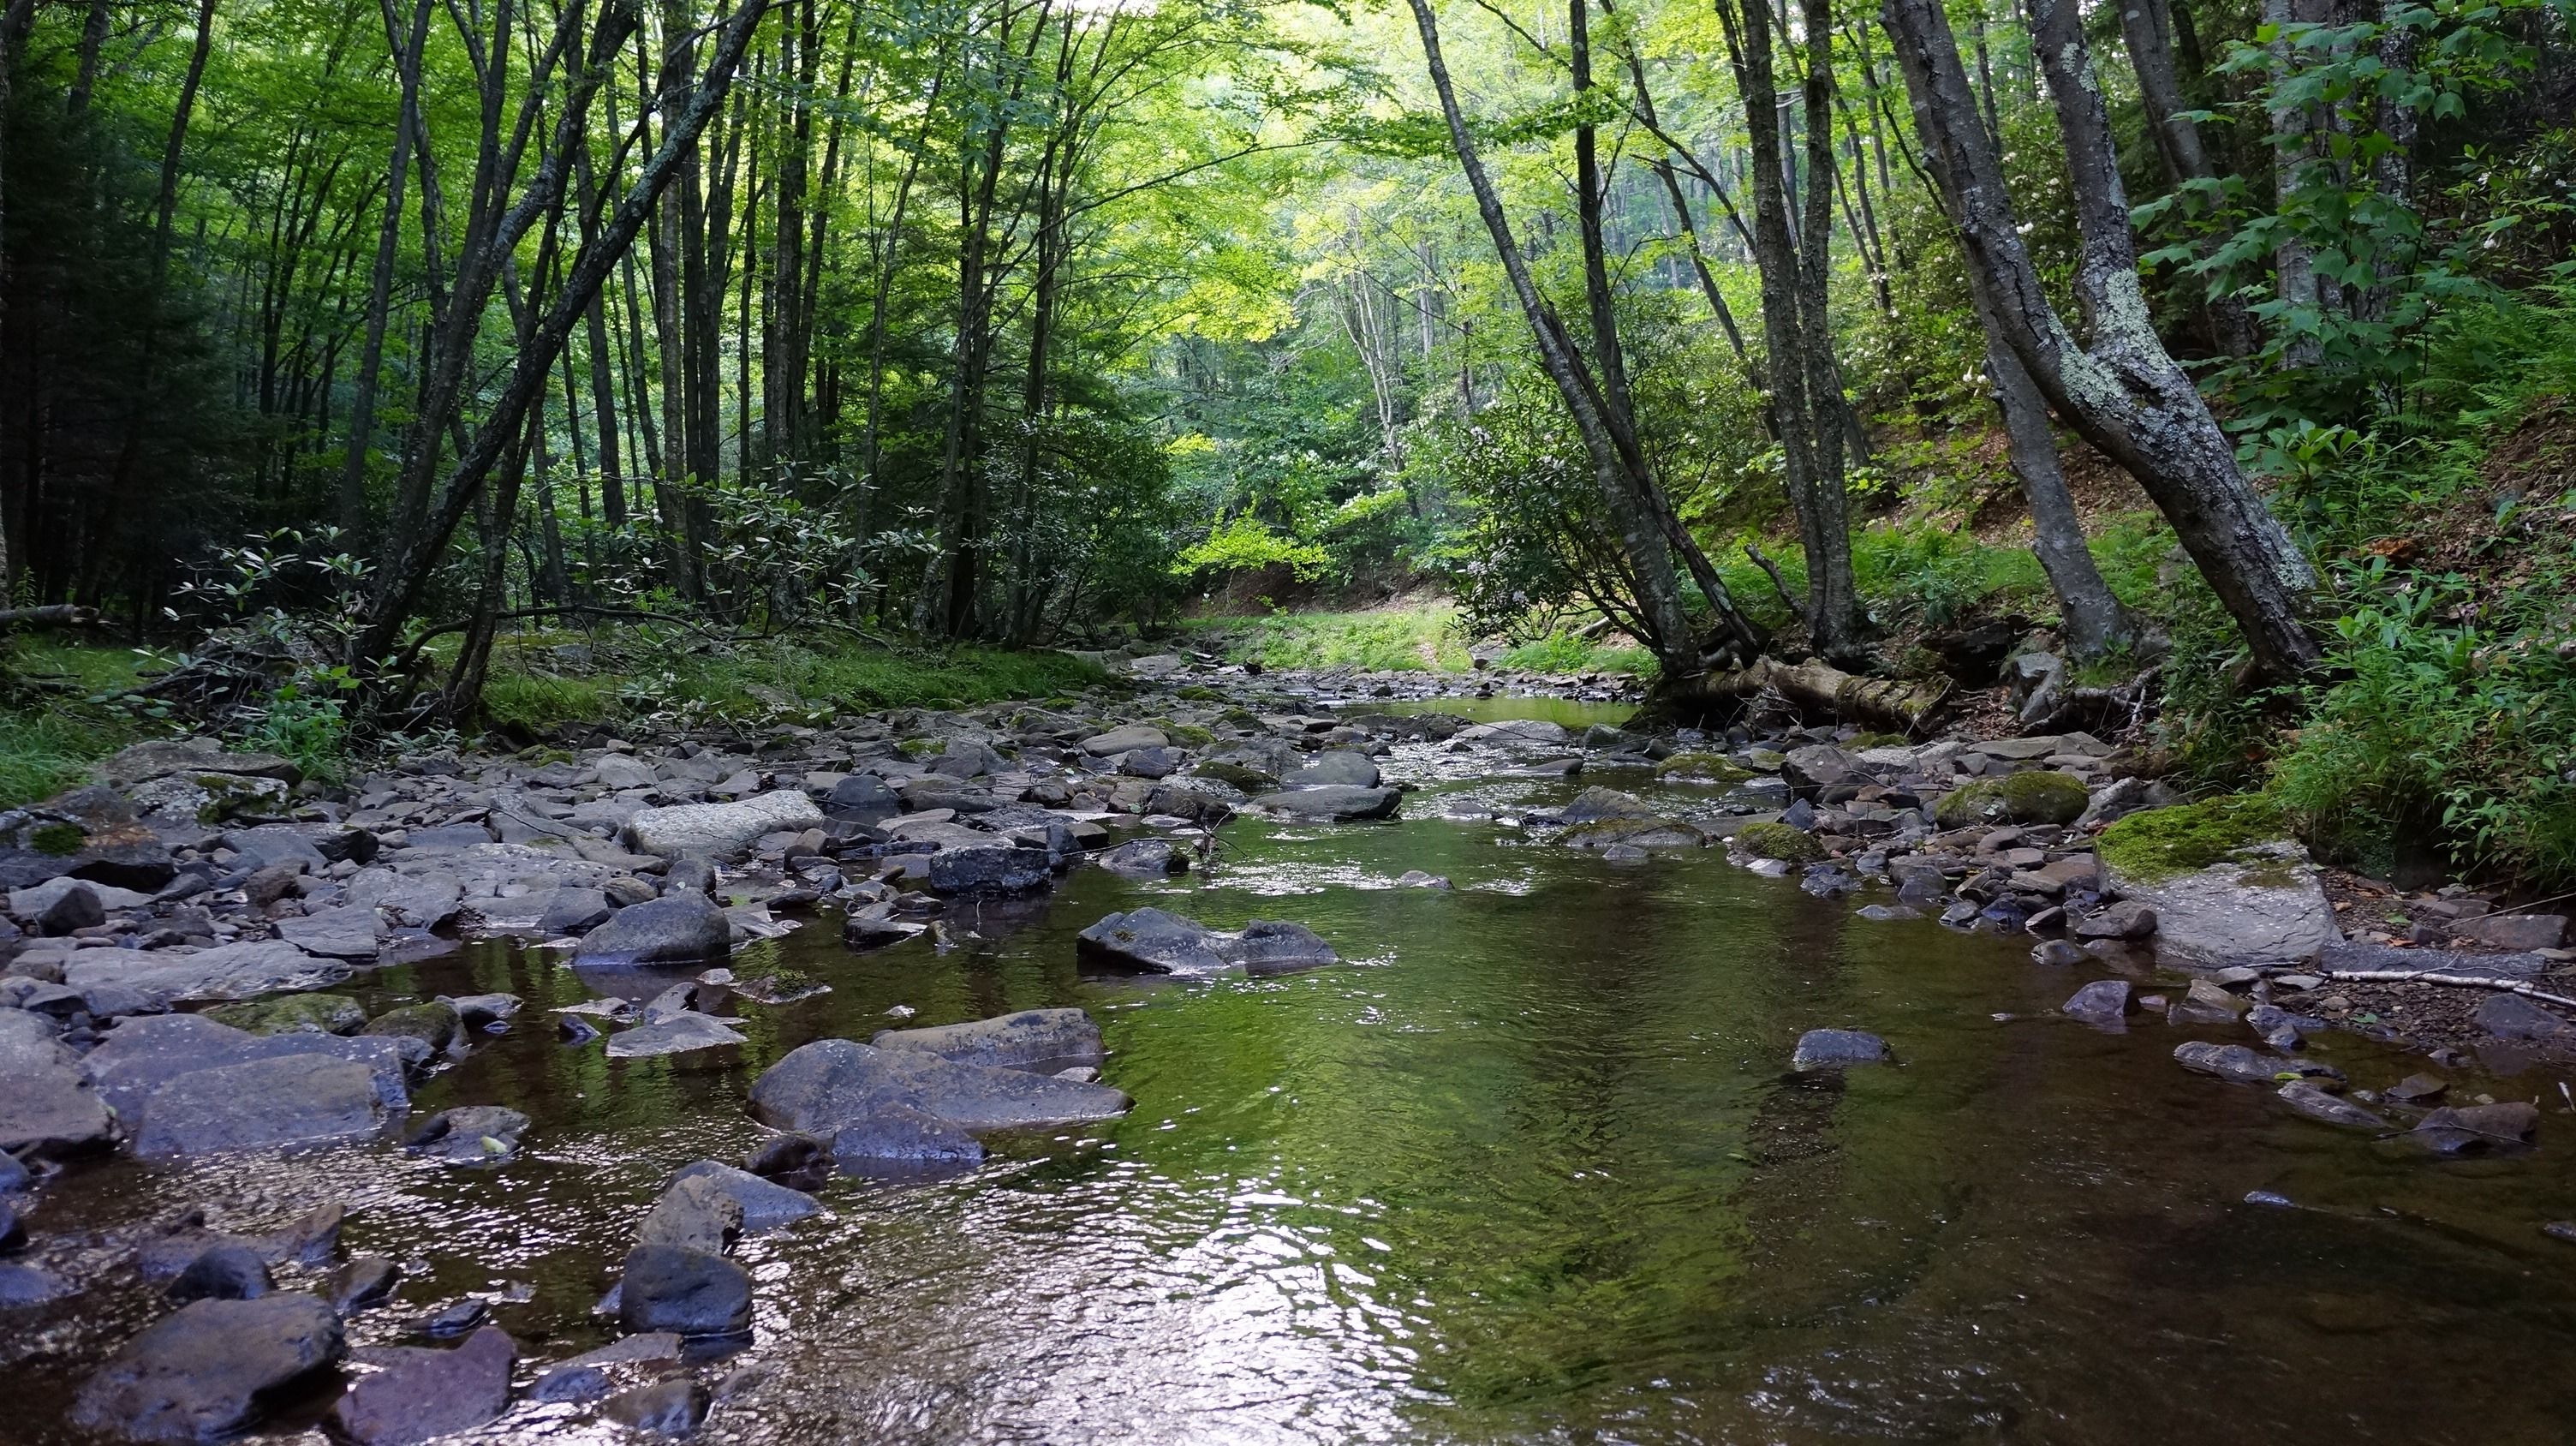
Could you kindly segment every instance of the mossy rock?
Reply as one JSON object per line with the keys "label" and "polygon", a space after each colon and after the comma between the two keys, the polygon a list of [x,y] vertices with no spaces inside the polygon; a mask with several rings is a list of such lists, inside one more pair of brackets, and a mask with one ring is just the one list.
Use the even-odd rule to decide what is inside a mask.
{"label": "mossy rock", "polygon": [[452,1005],[434,1001],[392,1009],[368,1022],[361,1031],[364,1035],[415,1038],[425,1041],[433,1051],[444,1051],[456,1040],[462,1029],[461,1017]]}
{"label": "mossy rock", "polygon": [[1881,732],[1863,732],[1837,745],[1854,754],[1871,749],[1905,747],[1911,741],[1901,734]]}
{"label": "mossy rock", "polygon": [[2089,805],[2089,794],[2082,781],[2067,773],[2050,770],[2029,770],[1995,777],[1980,778],[1950,793],[1940,801],[1935,815],[1941,828],[1952,829],[1982,824],[2071,824]]}
{"label": "mossy rock", "polygon": [[1202,685],[1187,685],[1175,691],[1175,697],[1187,701],[1210,702],[1223,702],[1226,696],[1215,689]]}
{"label": "mossy rock", "polygon": [[827,992],[830,987],[802,970],[781,966],[754,969],[738,978],[732,987],[735,993],[759,1003],[778,1005],[792,1002]]}
{"label": "mossy rock", "polygon": [[338,1035],[354,1034],[368,1022],[363,1010],[354,998],[318,992],[262,1001],[242,1001],[219,1005],[204,1011],[206,1018],[259,1035],[314,1032]]}
{"label": "mossy rock", "polygon": [[2287,822],[2275,801],[2263,795],[2231,795],[2180,805],[2131,813],[2110,826],[2099,838],[2096,851],[2104,864],[2122,877],[2143,882],[2189,873],[2221,863],[2259,864],[2277,862],[2277,852],[2265,847],[2288,838]]}
{"label": "mossy rock", "polygon": [[55,856],[67,856],[77,853],[86,842],[86,833],[77,825],[65,822],[43,824],[28,835],[29,847],[39,853]]}
{"label": "mossy rock", "polygon": [[1218,761],[1200,763],[1193,771],[1194,776],[1221,781],[1249,794],[1260,794],[1275,791],[1279,785],[1279,779],[1254,769],[1237,764]]}
{"label": "mossy rock", "polygon": [[1704,845],[1705,839],[1699,830],[1688,823],[1657,817],[1621,817],[1601,818],[1567,827],[1558,837],[1558,841],[1568,847],[1599,851],[1618,845],[1650,849],[1663,848],[1696,848]]}
{"label": "mossy rock", "polygon": [[1260,718],[1250,711],[1239,707],[1231,707],[1220,714],[1218,721],[1230,727],[1256,729],[1262,726]]}
{"label": "mossy rock", "polygon": [[1747,824],[1734,835],[1734,842],[1753,857],[1779,860],[1795,864],[1819,862],[1825,858],[1825,849],[1815,838],[1785,823],[1766,821]]}
{"label": "mossy rock", "polygon": [[1676,754],[1664,761],[1658,770],[1659,777],[1668,780],[1731,785],[1749,780],[1754,774],[1720,754],[1705,752],[1686,752]]}
{"label": "mossy rock", "polygon": [[1206,746],[1216,742],[1216,735],[1209,729],[1200,725],[1177,723],[1166,720],[1158,720],[1157,724],[1174,745],[1189,746]]}
{"label": "mossy rock", "polygon": [[927,737],[916,737],[901,740],[896,746],[899,752],[908,757],[918,757],[943,751],[945,744],[943,740]]}

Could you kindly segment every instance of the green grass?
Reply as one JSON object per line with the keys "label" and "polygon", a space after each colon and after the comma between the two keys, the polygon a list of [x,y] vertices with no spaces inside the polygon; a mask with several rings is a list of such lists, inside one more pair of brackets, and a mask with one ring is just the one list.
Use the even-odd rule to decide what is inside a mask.
{"label": "green grass", "polygon": [[0,711],[0,807],[16,807],[48,798],[87,779],[91,764],[133,741],[135,730],[129,722],[85,701],[91,693],[132,686],[138,660],[129,649],[22,642],[0,656],[0,672],[21,679],[42,679],[77,691],[18,694],[15,706]]}
{"label": "green grass", "polygon": [[[1225,617],[1198,619],[1187,625],[1195,631],[1220,635],[1229,662],[1258,662],[1269,669],[1325,669],[1343,667],[1371,671],[1462,673],[1474,670],[1455,607],[1444,602],[1347,613],[1283,613],[1252,619]],[[1562,631],[1513,644],[1496,662],[1502,669],[1552,673],[1623,672],[1650,675],[1655,670],[1651,653],[1623,641],[1599,644]]]}

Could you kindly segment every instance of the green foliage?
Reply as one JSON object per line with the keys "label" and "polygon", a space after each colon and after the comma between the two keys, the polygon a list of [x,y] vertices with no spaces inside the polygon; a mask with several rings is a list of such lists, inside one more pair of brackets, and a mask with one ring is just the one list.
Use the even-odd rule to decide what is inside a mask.
{"label": "green foliage", "polygon": [[2097,840],[2098,855],[2119,875],[2148,882],[2250,857],[2252,847],[2287,837],[2287,823],[2274,799],[2258,794],[2223,796],[2187,804],[2132,813],[2113,823]]}
{"label": "green foliage", "polygon": [[1235,661],[1258,661],[1268,668],[1313,668],[1348,667],[1376,671],[1461,671],[1471,665],[1457,632],[1458,613],[1446,605],[1436,605],[1355,613],[1284,614],[1250,621],[1229,646],[1228,656]]}
{"label": "green foliage", "polygon": [[1256,572],[1275,566],[1287,566],[1299,581],[1312,581],[1324,575],[1333,561],[1321,545],[1296,542],[1273,531],[1270,527],[1247,515],[1236,517],[1211,531],[1205,538],[1180,552],[1171,567],[1176,576],[1194,577],[1204,573]]}

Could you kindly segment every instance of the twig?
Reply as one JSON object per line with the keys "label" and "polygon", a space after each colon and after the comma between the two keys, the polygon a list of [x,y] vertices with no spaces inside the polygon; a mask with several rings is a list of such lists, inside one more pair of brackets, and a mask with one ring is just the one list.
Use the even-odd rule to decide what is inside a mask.
{"label": "twig", "polygon": [[1786,587],[1779,569],[1755,544],[1748,542],[1744,546],[1745,552],[1769,577],[1775,591],[1794,617],[1802,624],[1807,622],[1807,614],[1802,605],[1794,598]]}
{"label": "twig", "polygon": [[2414,971],[2390,970],[2326,971],[2323,976],[2331,980],[2365,982],[2418,982],[2463,987],[2473,987],[2499,990],[2570,1008],[2576,1008],[2576,999],[2543,991],[2511,981]]}

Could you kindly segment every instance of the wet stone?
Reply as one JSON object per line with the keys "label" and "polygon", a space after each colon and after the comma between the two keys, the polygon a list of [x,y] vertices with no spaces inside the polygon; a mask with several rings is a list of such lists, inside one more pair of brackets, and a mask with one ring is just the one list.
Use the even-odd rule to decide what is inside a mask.
{"label": "wet stone", "polygon": [[200,1300],[161,1320],[130,1340],[82,1386],[71,1416],[76,1424],[141,1442],[209,1442],[246,1428],[261,1418],[261,1397],[339,1360],[345,1349],[339,1321],[326,1304],[309,1294],[273,1293],[254,1300]]}
{"label": "wet stone", "polygon": [[333,1407],[332,1423],[338,1435],[360,1446],[408,1446],[479,1426],[498,1417],[509,1401],[511,1371],[517,1356],[516,1342],[498,1327],[485,1326],[460,1346],[447,1350],[400,1348],[380,1353],[387,1367],[359,1379]]}
{"label": "wet stone", "polygon": [[627,1256],[620,1283],[619,1320],[628,1333],[667,1331],[685,1337],[727,1336],[742,1333],[750,1328],[753,1291],[749,1273],[720,1255],[668,1245],[640,1245]]}
{"label": "wet stone", "polygon": [[1885,1041],[1876,1035],[1864,1032],[1838,1029],[1816,1029],[1802,1035],[1792,1056],[1791,1067],[1796,1070],[1826,1069],[1879,1063],[1888,1057],[1890,1051]]}
{"label": "wet stone", "polygon": [[624,1391],[601,1403],[601,1415],[638,1432],[682,1437],[695,1431],[705,1419],[712,1401],[707,1387],[692,1377],[681,1376]]}

